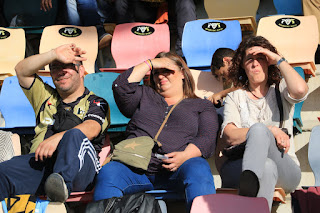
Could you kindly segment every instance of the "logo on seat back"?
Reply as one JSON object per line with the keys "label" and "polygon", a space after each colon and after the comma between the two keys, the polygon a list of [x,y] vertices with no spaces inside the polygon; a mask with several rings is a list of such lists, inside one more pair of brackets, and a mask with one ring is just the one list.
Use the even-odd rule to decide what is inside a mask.
{"label": "logo on seat back", "polygon": [[226,25],[224,23],[220,22],[209,22],[202,25],[203,30],[207,31],[208,32],[218,32],[222,31],[226,29]]}
{"label": "logo on seat back", "polygon": [[59,31],[59,34],[65,37],[77,37],[81,35],[82,33],[82,32],[79,28],[73,27],[63,27],[65,28],[61,28]]}
{"label": "logo on seat back", "polygon": [[276,20],[275,24],[280,27],[285,28],[294,28],[300,25],[300,20],[299,20],[295,18],[281,18],[277,20]]}
{"label": "logo on seat back", "polygon": [[8,31],[4,30],[0,30],[0,39],[5,39],[9,37],[10,35],[10,33]]}
{"label": "logo on seat back", "polygon": [[136,35],[143,36],[145,36],[153,34],[155,30],[153,27],[144,25],[140,25],[140,26],[133,27],[131,30],[132,33]]}

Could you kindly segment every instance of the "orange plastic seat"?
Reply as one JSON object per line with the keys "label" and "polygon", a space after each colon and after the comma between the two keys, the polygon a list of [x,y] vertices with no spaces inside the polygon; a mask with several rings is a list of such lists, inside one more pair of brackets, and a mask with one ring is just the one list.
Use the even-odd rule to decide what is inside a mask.
{"label": "orange plastic seat", "polygon": [[0,45],[1,49],[0,54],[0,81],[2,82],[6,77],[11,76],[16,76],[15,69],[14,69],[18,62],[25,58],[25,54],[26,42],[25,37],[25,33],[23,29],[13,29],[0,27]]}
{"label": "orange plastic seat", "polygon": [[137,23],[130,23],[120,24],[116,26],[114,31],[113,38],[111,44],[111,52],[116,64],[116,68],[100,68],[101,71],[121,72],[146,60],[154,58],[159,52],[166,52],[170,51],[170,35],[169,28],[167,24],[155,24],[141,23],[135,22]]}
{"label": "orange plastic seat", "polygon": [[271,16],[260,19],[257,31],[257,35],[262,36],[269,40],[286,59],[293,67],[302,67],[307,74],[315,76],[315,71],[316,69],[314,61],[315,53],[318,46],[319,39],[319,34],[317,21],[315,16],[298,16],[280,15],[275,16]]}
{"label": "orange plastic seat", "polygon": [[[93,26],[85,27],[81,26],[63,25],[51,25],[53,26],[48,26],[44,28],[40,42],[39,53],[43,53],[55,48],[61,45],[66,44],[73,43],[77,46],[86,51],[87,52],[83,56],[87,58],[87,60],[82,62],[85,68],[87,73],[95,73],[95,62],[97,57],[98,51],[98,37],[96,28]],[[49,75],[49,68],[50,67],[46,66],[44,71],[39,71],[39,74],[44,75]]]}
{"label": "orange plastic seat", "polygon": [[190,70],[195,82],[195,93],[198,97],[203,98],[207,98],[211,96],[215,93],[217,93],[223,90],[223,84],[216,79],[212,74],[211,72],[199,71],[200,70],[191,69]]}

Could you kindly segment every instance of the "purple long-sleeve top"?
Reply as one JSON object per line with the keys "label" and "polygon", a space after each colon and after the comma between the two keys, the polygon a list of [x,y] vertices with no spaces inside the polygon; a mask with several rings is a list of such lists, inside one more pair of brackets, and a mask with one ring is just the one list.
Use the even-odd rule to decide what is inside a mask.
{"label": "purple long-sleeve top", "polygon": [[[202,154],[202,157],[207,158],[214,154],[216,137],[219,128],[218,119],[214,106],[210,101],[198,98],[188,98],[181,101],[172,112],[166,124],[160,134],[158,138],[162,145],[156,152],[163,154],[179,151],[184,151],[190,142],[198,147]],[[132,138],[142,136],[149,136],[154,138],[166,116],[172,107],[167,104],[163,96],[162,96],[149,86],[141,85],[138,83],[129,83],[128,78],[134,68],[131,68],[120,75],[113,83],[113,91],[115,100],[119,109],[126,117],[131,118],[126,130],[127,138]],[[153,153],[148,169],[148,174],[153,174],[162,171],[162,161],[156,158]]]}

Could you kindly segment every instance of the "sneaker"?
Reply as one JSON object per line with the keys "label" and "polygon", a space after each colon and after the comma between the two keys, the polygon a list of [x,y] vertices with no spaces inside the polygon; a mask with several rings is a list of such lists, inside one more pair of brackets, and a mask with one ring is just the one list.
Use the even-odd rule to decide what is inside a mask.
{"label": "sneaker", "polygon": [[105,48],[110,45],[112,39],[112,35],[110,34],[105,34],[100,40],[98,44],[98,48],[99,50]]}
{"label": "sneaker", "polygon": [[45,192],[50,201],[55,202],[60,202],[62,203],[66,201],[69,195],[68,190],[63,178],[60,174],[56,173],[52,173],[47,179],[45,183]]}
{"label": "sneaker", "polygon": [[239,190],[239,195],[243,196],[252,197],[256,197],[258,193],[260,186],[258,178],[255,173],[249,170],[244,170],[246,171],[243,171],[240,177]]}

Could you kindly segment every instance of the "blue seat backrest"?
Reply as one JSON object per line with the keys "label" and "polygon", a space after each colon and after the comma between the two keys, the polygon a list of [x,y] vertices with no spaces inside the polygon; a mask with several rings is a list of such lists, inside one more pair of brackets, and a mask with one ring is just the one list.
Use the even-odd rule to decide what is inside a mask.
{"label": "blue seat backrest", "polygon": [[191,21],[186,23],[184,29],[182,39],[182,50],[187,62],[188,66],[192,68],[198,69],[203,68],[206,70],[210,69],[212,57],[213,53],[219,48],[230,48],[236,51],[242,39],[241,27],[239,21],[235,20],[231,21],[224,21],[209,19],[201,19],[199,20]]}
{"label": "blue seat backrest", "polygon": [[313,128],[311,132],[309,143],[308,154],[308,158],[310,166],[314,174],[315,178],[315,186],[320,186],[320,154],[319,156],[320,148],[320,125],[313,127]]}
{"label": "blue seat backrest", "polygon": [[303,15],[302,2],[301,0],[273,0],[273,2],[278,14],[293,15]]}
{"label": "blue seat backrest", "polygon": [[[35,113],[29,101],[23,92],[19,84],[18,80],[16,76],[11,76],[13,77],[8,77],[4,80],[1,91],[0,96],[0,110],[5,120],[5,128],[26,127],[34,127],[36,123]],[[41,77],[45,82],[54,87],[51,77]]]}
{"label": "blue seat backrest", "polygon": [[52,0],[52,9],[46,12],[41,10],[40,11],[40,6],[41,0],[4,0],[3,7],[4,16],[9,24],[11,22],[12,18],[19,14],[23,16],[23,18],[24,26],[20,26],[23,27],[32,27],[47,26],[55,24],[58,8],[58,0]]}
{"label": "blue seat backrest", "polygon": [[[294,112],[293,119],[298,119],[298,125],[299,123],[301,128],[302,126],[301,111],[303,103],[305,102],[303,100],[302,102],[295,104],[295,108]],[[294,67],[294,68],[299,74],[303,79],[305,79],[305,75],[304,70],[300,67]]]}
{"label": "blue seat backrest", "polygon": [[99,73],[94,73],[86,75],[84,81],[85,86],[91,91],[95,93],[96,95],[101,97],[103,98],[108,102],[110,109],[111,122],[110,127],[108,131],[124,131],[123,127],[118,130],[119,129],[114,129],[114,127],[124,126],[128,123],[130,119],[126,118],[119,110],[114,99],[112,88],[112,84],[115,79],[119,76],[119,73],[107,72],[101,72]]}

